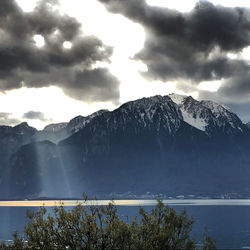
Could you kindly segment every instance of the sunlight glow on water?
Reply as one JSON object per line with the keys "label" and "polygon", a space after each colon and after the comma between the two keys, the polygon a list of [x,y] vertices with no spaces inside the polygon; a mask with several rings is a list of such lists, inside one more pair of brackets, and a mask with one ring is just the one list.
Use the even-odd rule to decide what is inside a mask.
{"label": "sunlight glow on water", "polygon": [[[112,201],[108,200],[91,200],[87,201],[81,200],[20,200],[18,201],[0,201],[0,207],[28,207],[51,206],[61,206],[59,205],[68,206],[75,206],[79,204],[86,205],[86,206],[93,205],[107,205]],[[171,200],[163,200],[163,203],[174,206],[250,206],[250,200],[246,199],[219,199],[197,200],[193,199],[187,200],[173,199]],[[114,200],[114,204],[118,206],[153,206],[157,204],[157,200]]]}

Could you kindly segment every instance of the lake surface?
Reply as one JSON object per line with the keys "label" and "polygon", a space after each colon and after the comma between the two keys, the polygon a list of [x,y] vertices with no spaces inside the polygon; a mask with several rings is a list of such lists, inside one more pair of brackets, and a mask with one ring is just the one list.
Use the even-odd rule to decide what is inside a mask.
{"label": "lake surface", "polygon": [[[186,208],[188,215],[193,217],[195,221],[192,232],[196,237],[198,241],[202,238],[205,226],[207,227],[209,235],[216,240],[217,247],[221,249],[250,249],[250,200],[221,200],[164,200],[164,203],[174,208],[178,213],[184,208]],[[13,232],[17,230],[21,233],[26,222],[26,209],[35,210],[44,205],[48,207],[48,211],[52,211],[52,206],[59,205],[63,202],[64,206],[72,207],[83,201],[71,200],[67,200],[61,201],[57,200],[43,201],[45,200],[35,201],[28,201],[0,201],[0,240],[5,240],[10,239]],[[115,203],[118,208],[118,213],[120,217],[126,219],[126,215],[131,219],[137,214],[139,206],[143,206],[146,210],[150,211],[154,207],[157,202],[154,200],[116,200]],[[98,205],[106,205],[110,202],[107,200],[100,200],[96,201],[88,201],[85,205],[95,204]]]}
{"label": "lake surface", "polygon": [[[79,204],[86,205],[86,206],[93,205],[107,205],[112,201],[108,200],[92,200],[88,201],[80,200],[16,200],[14,201],[0,201],[0,207],[28,207],[51,206],[58,206],[62,204],[64,206],[75,206]],[[250,200],[246,199],[199,199],[201,200],[195,199],[172,199],[168,200],[163,200],[163,203],[172,206],[250,206]],[[118,206],[155,206],[158,202],[155,200],[115,200],[114,203]]]}

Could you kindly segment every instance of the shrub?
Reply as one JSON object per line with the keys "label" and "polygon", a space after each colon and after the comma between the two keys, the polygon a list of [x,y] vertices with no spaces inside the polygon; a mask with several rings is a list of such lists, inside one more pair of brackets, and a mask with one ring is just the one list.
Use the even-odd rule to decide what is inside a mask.
{"label": "shrub", "polygon": [[[139,208],[139,215],[130,222],[126,222],[119,217],[117,213],[117,209],[113,201],[106,206],[96,206],[98,205],[85,206],[80,204],[74,207],[70,210],[66,210],[63,205],[53,208],[53,215],[48,214],[46,207],[41,207],[39,211],[35,212],[28,212],[27,215],[29,219],[24,229],[25,241],[15,233],[13,243],[8,245],[2,243],[1,247],[7,249],[196,249],[196,241],[190,235],[194,221],[188,217],[185,209],[178,215],[174,209],[163,204],[159,199],[156,207],[150,212],[146,212],[143,208]],[[203,238],[203,249],[215,249],[215,243],[206,233]]]}

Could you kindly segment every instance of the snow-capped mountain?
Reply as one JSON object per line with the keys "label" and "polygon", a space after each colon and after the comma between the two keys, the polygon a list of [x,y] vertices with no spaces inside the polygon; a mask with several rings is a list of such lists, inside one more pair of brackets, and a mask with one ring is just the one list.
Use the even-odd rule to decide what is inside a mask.
{"label": "snow-capped mountain", "polygon": [[24,123],[13,128],[6,126],[0,126],[0,137],[1,157],[5,159],[2,163],[2,167],[0,185],[0,196],[14,197],[21,196],[36,196],[40,194],[65,196],[65,185],[72,195],[79,196],[84,191],[94,196],[101,196],[113,193],[125,193],[130,192],[138,194],[149,192],[157,194],[176,195],[188,194],[217,196],[223,193],[239,194],[243,196],[250,195],[249,179],[250,175],[250,157],[249,153],[250,143],[250,132],[246,125],[227,107],[210,101],[198,101],[189,96],[183,96],[172,94],[168,96],[156,96],[128,102],[113,111],[101,110],[85,117],[81,116],[76,117],[67,123],[51,124],[46,127],[42,131],[38,131]]}
{"label": "snow-capped mountain", "polygon": [[238,117],[237,115],[232,112],[229,108],[224,105],[218,104],[214,102],[202,100],[203,101],[198,101],[194,99],[190,96],[185,96],[174,94],[169,94],[170,98],[178,105],[182,113],[183,119],[184,121],[200,130],[204,131],[208,134],[213,134],[224,133],[229,134],[240,133],[246,130],[246,127]]}
{"label": "snow-capped mountain", "polygon": [[67,122],[52,124],[47,125],[42,131],[38,131],[34,128],[30,127],[26,122],[20,124],[14,127],[4,126],[0,126],[0,137],[6,134],[27,134],[32,136],[28,141],[26,137],[25,143],[32,141],[36,141],[49,140],[55,143],[57,143],[76,133],[90,123],[94,118],[105,115],[107,120],[102,122],[114,130],[116,126],[121,127],[127,127],[132,120],[137,124],[133,128],[139,131],[147,129],[156,129],[157,133],[165,131],[174,134],[178,129],[182,120],[194,128],[204,132],[209,135],[215,135],[219,133],[232,134],[243,133],[248,128],[228,107],[209,101],[197,101],[190,96],[186,96],[174,94],[170,94],[169,96],[155,96],[148,98],[144,98],[126,103],[112,112],[105,110],[100,110],[88,116],[78,116]]}

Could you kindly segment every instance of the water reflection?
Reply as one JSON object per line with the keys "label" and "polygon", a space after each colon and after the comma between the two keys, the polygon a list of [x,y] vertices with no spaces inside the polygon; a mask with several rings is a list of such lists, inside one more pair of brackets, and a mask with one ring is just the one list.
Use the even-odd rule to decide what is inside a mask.
{"label": "water reflection", "polygon": [[[61,205],[66,206],[75,206],[79,204],[90,206],[88,205],[108,205],[108,203],[112,201],[108,200],[91,200],[87,201],[81,200],[19,200],[17,201],[0,201],[0,207],[28,207],[51,206],[57,206]],[[193,199],[187,200],[172,199],[170,200],[163,200],[163,203],[166,204],[176,206],[250,206],[250,200],[246,199],[217,199],[201,200]],[[114,200],[114,204],[118,206],[153,206],[157,204],[157,200]]]}

